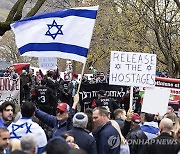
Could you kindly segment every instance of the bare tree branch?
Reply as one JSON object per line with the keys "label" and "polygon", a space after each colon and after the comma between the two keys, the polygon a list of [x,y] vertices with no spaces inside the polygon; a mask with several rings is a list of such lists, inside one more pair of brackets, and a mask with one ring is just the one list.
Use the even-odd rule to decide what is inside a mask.
{"label": "bare tree branch", "polygon": [[35,15],[38,11],[42,5],[43,5],[46,0],[38,0],[33,8],[27,13],[25,17],[29,17]]}
{"label": "bare tree branch", "polygon": [[180,9],[180,1],[178,0],[174,0],[174,1],[179,9]]}

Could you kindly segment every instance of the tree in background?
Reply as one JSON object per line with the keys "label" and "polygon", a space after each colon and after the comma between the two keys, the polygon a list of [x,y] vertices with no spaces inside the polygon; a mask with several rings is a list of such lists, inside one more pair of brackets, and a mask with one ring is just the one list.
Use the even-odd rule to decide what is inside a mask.
{"label": "tree in background", "polygon": [[[17,1],[12,8],[9,13],[5,21],[4,22],[0,22],[0,36],[3,36],[5,32],[11,29],[10,26],[10,24],[14,22],[15,21],[20,20],[22,18],[23,10],[24,6],[28,0],[17,0]],[[29,17],[35,15],[38,11],[42,5],[43,5],[46,0],[38,0],[35,4],[33,8],[25,15],[25,17]]]}
{"label": "tree in background", "polygon": [[[179,78],[180,76],[180,31],[180,26],[179,24],[180,16],[179,12],[180,6],[179,0],[110,0],[52,0],[54,1],[48,0],[44,1],[38,0],[43,4],[41,8],[44,12],[60,9],[73,7],[78,6],[86,6],[99,5],[99,9],[91,43],[88,55],[87,63],[91,62],[94,67],[99,71],[107,72],[109,69],[110,56],[110,52],[114,50],[119,51],[144,52],[157,54],[157,70],[161,71],[165,71],[169,77],[174,77]],[[18,17],[15,12],[12,18],[11,15],[11,22],[13,22],[14,20],[22,18],[22,7],[20,8],[21,15]],[[81,63],[74,64],[74,68],[77,68],[76,72],[80,72],[82,67],[79,67]],[[4,24],[0,23],[0,33],[6,31],[6,29],[3,31],[1,27]],[[10,22],[6,22],[8,18],[10,19],[9,15],[5,22],[6,27]],[[86,69],[86,73],[88,73],[88,66]],[[37,8],[34,13],[38,11]],[[27,13],[25,16],[29,15]],[[2,44],[5,45],[6,43]]]}
{"label": "tree in background", "polygon": [[180,76],[180,22],[179,5],[178,1],[170,0],[116,0],[115,2],[108,0],[104,0],[99,3],[100,7],[96,22],[94,34],[92,40],[88,58],[91,61],[93,61],[96,68],[100,68],[102,69],[109,68],[109,59],[110,51],[114,50],[119,51],[144,52],[157,54],[157,70],[167,72],[168,77],[172,77],[179,78]]}
{"label": "tree in background", "polygon": [[[122,13],[123,20],[128,21],[128,23],[122,22],[123,27],[128,31],[138,37],[133,41],[139,42],[138,39],[143,40],[143,41],[140,45],[144,47],[144,49],[138,51],[153,53],[157,54],[158,66],[157,68],[164,69],[169,77],[175,77],[179,78],[180,76],[180,23],[180,10],[178,5],[178,1],[168,0],[139,0],[133,1],[129,0],[123,1],[117,1],[118,7],[122,9]],[[137,49],[142,49],[138,47]]]}

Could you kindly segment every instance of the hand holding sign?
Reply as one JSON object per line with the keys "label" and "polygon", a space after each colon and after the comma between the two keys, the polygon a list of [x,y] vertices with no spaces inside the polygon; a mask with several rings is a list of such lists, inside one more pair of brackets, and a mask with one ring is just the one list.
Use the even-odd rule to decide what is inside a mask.
{"label": "hand holding sign", "polygon": [[126,52],[112,51],[111,54],[110,71],[109,80],[109,84],[116,85],[120,85],[131,86],[130,99],[130,108],[132,108],[133,96],[133,86],[144,87],[153,87],[155,86],[155,82],[156,62],[156,55],[154,54],[142,53]]}

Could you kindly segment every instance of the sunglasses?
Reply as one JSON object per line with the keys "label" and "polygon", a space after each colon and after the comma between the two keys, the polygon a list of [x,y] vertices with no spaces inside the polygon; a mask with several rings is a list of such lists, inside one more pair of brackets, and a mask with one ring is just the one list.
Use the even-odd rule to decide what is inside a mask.
{"label": "sunglasses", "polygon": [[58,109],[57,108],[56,113],[58,113],[62,114],[66,111],[62,111]]}

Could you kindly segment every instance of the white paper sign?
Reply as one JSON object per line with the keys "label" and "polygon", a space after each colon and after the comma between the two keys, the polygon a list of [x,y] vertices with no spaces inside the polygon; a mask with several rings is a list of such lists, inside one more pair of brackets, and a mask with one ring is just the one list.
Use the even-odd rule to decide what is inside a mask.
{"label": "white paper sign", "polygon": [[153,87],[155,86],[155,82],[156,62],[156,56],[155,54],[141,53],[129,52],[111,51],[110,71],[109,82],[109,84],[116,85],[136,86],[143,87]]}
{"label": "white paper sign", "polygon": [[144,112],[149,113],[156,114],[160,113],[158,114],[163,115],[167,112],[167,110],[169,99],[170,93],[170,89],[166,88],[157,87],[153,88],[146,88],[145,91],[143,100],[142,109],[141,111]]}
{"label": "white paper sign", "polygon": [[15,104],[20,106],[20,79],[18,78],[15,80],[9,77],[0,77],[0,105],[5,101],[10,101],[14,103]]}
{"label": "white paper sign", "polygon": [[57,68],[57,58],[53,57],[40,57],[38,58],[39,62],[39,68],[43,70],[52,70]]}

